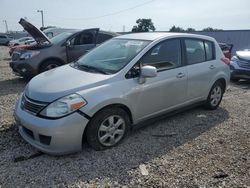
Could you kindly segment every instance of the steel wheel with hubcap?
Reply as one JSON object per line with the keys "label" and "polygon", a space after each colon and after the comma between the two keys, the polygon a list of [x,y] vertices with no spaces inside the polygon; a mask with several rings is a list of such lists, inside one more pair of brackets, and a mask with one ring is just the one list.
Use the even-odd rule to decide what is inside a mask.
{"label": "steel wheel with hubcap", "polygon": [[205,107],[208,109],[214,110],[214,109],[218,108],[219,105],[221,101],[223,96],[224,91],[223,87],[224,88],[221,82],[216,82],[212,87],[209,94],[205,104]]}
{"label": "steel wheel with hubcap", "polygon": [[130,124],[130,120],[127,113],[122,109],[117,107],[114,107],[110,108],[104,109],[97,113],[92,119],[86,129],[86,136],[87,140],[91,147],[92,147],[97,150],[101,150],[112,147],[120,143],[122,140],[126,135]]}

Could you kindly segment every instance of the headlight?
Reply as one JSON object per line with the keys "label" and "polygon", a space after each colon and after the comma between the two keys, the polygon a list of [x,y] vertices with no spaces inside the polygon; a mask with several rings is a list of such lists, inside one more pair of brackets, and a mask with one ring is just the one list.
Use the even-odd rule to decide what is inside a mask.
{"label": "headlight", "polygon": [[87,103],[80,95],[76,94],[73,94],[66,96],[57,100],[49,105],[43,110],[40,113],[41,116],[49,117],[54,118],[58,118],[69,114],[79,109],[87,104]]}
{"label": "headlight", "polygon": [[39,51],[31,51],[27,52],[23,53],[25,54],[21,54],[20,59],[23,60],[31,58],[39,54],[41,52]]}
{"label": "headlight", "polygon": [[231,61],[235,62],[240,60],[236,57],[238,56],[233,56],[231,59]]}

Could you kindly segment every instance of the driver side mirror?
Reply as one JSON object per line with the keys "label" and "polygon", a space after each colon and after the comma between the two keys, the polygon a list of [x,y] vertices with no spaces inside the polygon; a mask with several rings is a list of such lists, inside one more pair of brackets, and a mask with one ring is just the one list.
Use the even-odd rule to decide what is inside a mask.
{"label": "driver side mirror", "polygon": [[70,40],[69,39],[66,43],[66,47],[70,48],[74,47],[73,46]]}
{"label": "driver side mirror", "polygon": [[149,65],[141,67],[141,75],[140,76],[145,78],[156,77],[157,75],[157,70],[154,66],[150,66]]}
{"label": "driver side mirror", "polygon": [[147,65],[148,66],[145,66],[141,67],[139,80],[137,81],[141,84],[142,84],[146,82],[146,78],[150,78],[158,76],[157,75],[157,71],[156,67]]}

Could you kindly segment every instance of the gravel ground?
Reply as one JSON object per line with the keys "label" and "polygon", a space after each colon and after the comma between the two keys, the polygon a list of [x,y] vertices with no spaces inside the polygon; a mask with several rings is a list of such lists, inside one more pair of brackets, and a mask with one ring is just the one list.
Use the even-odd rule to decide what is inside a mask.
{"label": "gravel ground", "polygon": [[139,128],[133,130],[124,142],[115,148],[104,151],[95,151],[85,144],[83,147],[83,151],[75,154],[57,157],[41,153],[22,140],[18,133],[12,115],[15,102],[20,92],[24,89],[26,82],[12,74],[8,64],[7,47],[0,47],[0,187],[110,187],[209,187],[250,187],[250,82],[242,81],[236,84],[231,84],[225,95],[220,108],[215,111],[207,111],[201,108],[195,108],[170,117],[163,117],[148,122]]}

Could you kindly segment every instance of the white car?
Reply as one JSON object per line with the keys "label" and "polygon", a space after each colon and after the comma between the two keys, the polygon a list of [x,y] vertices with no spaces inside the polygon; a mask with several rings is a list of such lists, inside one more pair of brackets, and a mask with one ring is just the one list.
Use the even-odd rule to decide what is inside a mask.
{"label": "white car", "polygon": [[15,40],[13,40],[9,42],[9,46],[12,47],[14,46],[26,44],[27,41],[34,40],[32,37],[23,37]]}

